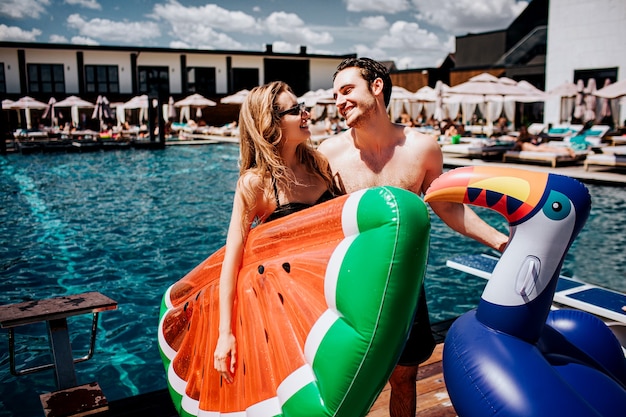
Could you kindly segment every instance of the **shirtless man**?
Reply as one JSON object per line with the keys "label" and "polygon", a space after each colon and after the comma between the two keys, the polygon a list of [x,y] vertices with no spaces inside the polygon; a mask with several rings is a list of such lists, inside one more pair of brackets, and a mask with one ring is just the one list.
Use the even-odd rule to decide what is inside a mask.
{"label": "shirtless man", "polygon": [[[322,142],[319,149],[329,160],[332,169],[342,182],[347,192],[375,186],[391,185],[409,190],[421,196],[435,179],[442,174],[443,158],[439,146],[435,140],[403,125],[392,123],[386,110],[391,95],[392,83],[387,70],[382,64],[367,58],[348,58],[339,65],[334,75],[333,91],[338,111],[344,118],[349,129]],[[418,365],[429,358],[434,348],[434,341],[431,334],[425,295],[422,288],[416,319],[403,353],[390,378],[391,394],[389,405],[390,417],[416,417],[416,382]],[[502,251],[509,238],[485,223],[467,206],[457,203],[433,202],[430,207],[451,228],[492,248]]]}

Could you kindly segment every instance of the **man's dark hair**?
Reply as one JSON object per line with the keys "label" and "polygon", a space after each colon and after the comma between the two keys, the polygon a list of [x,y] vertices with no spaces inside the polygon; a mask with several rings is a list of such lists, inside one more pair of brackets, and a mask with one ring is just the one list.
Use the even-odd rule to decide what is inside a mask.
{"label": "man's dark hair", "polygon": [[333,82],[339,72],[347,68],[355,67],[360,69],[361,76],[367,81],[371,90],[371,83],[377,78],[381,78],[383,81],[383,94],[385,106],[389,105],[392,89],[392,82],[387,68],[379,62],[370,58],[363,57],[361,58],[346,58],[339,64],[333,76]]}

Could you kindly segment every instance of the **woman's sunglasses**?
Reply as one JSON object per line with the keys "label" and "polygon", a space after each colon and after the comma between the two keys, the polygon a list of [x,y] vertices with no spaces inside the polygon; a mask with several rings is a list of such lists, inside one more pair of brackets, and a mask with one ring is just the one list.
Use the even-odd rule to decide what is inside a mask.
{"label": "woman's sunglasses", "polygon": [[295,106],[291,108],[278,112],[277,114],[279,118],[284,116],[288,114],[291,115],[298,116],[302,114],[302,113],[305,109],[305,104],[304,102],[300,102]]}

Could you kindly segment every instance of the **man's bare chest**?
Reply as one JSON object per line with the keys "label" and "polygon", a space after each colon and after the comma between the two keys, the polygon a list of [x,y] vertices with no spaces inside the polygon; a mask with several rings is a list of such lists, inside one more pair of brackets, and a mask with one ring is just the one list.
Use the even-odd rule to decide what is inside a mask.
{"label": "man's bare chest", "polygon": [[397,166],[387,165],[375,172],[364,164],[354,163],[351,167],[347,167],[340,171],[340,176],[343,182],[347,192],[351,192],[362,189],[379,186],[393,186],[410,190],[415,190],[421,188],[421,177],[417,171],[406,166]]}

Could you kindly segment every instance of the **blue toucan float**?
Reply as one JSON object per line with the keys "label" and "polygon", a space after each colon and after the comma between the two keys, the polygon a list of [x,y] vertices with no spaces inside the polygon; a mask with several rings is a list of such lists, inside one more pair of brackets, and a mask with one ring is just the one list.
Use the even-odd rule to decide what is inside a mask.
{"label": "blue toucan float", "polygon": [[620,343],[608,327],[598,318],[586,312],[564,309],[550,311],[559,275],[566,253],[588,218],[591,202],[588,190],[580,182],[565,176],[510,168],[482,167],[465,167],[449,171],[433,182],[425,197],[426,201],[450,201],[490,208],[502,214],[509,221],[511,238],[482,295],[478,307],[457,319],[449,331],[445,343],[443,361],[445,383],[458,416],[468,417],[492,415],[509,417],[566,415],[573,416],[623,416],[626,409],[626,361]]}

